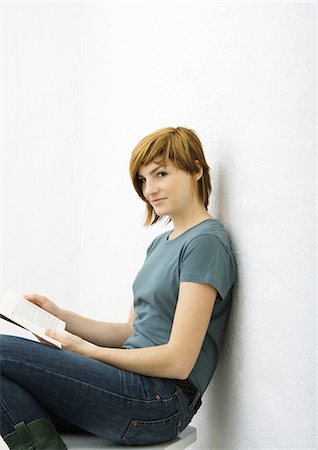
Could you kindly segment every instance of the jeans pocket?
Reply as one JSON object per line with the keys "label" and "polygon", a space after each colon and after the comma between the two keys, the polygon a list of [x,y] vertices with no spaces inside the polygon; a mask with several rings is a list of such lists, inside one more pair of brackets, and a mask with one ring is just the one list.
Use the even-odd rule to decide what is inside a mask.
{"label": "jeans pocket", "polygon": [[173,439],[178,435],[179,427],[180,413],[178,412],[168,417],[157,420],[141,420],[135,419],[131,421],[122,439],[125,445],[149,445],[168,441]]}

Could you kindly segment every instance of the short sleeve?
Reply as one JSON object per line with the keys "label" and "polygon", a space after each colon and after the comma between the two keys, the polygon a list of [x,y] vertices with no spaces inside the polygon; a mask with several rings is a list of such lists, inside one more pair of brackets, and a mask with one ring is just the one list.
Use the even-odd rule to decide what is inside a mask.
{"label": "short sleeve", "polygon": [[234,282],[236,277],[236,266],[234,257],[231,251],[216,237],[209,235],[201,235],[192,239],[185,248],[180,263],[180,282],[184,281],[204,283],[211,285],[217,290],[222,299],[226,297]]}

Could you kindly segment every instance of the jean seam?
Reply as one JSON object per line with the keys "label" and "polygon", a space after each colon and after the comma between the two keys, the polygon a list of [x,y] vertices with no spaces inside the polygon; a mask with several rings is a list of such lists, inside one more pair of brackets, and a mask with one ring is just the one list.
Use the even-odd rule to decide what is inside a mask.
{"label": "jean seam", "polygon": [[[189,424],[192,419],[193,415],[192,411],[189,409],[189,405],[185,405],[182,397],[187,395],[182,391],[183,390],[179,387],[178,387],[176,392],[179,404],[179,408],[181,413],[182,413],[183,418],[181,430],[180,428],[179,432],[180,432]],[[189,419],[189,413],[191,417]]]}
{"label": "jean seam", "polygon": [[12,415],[10,414],[9,410],[6,405],[4,400],[2,399],[0,403],[4,411],[7,415],[12,423],[15,424],[17,423],[17,419],[14,419]]}
{"label": "jean seam", "polygon": [[155,396],[158,395],[160,396],[160,400],[161,398],[161,393],[156,382],[156,379],[153,377],[150,378],[155,392],[154,393]]}

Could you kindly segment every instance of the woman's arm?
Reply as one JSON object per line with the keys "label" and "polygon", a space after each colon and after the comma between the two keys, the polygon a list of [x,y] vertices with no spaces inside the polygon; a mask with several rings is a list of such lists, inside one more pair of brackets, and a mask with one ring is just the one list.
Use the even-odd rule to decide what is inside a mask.
{"label": "woman's arm", "polygon": [[75,335],[79,336],[89,342],[102,347],[122,347],[123,344],[128,338],[132,332],[133,324],[135,317],[135,315],[133,304],[130,309],[129,316],[127,322],[121,323],[116,323],[99,321],[87,318],[71,311],[65,310],[61,310],[59,317],[66,322],[66,330]]}
{"label": "woman's arm", "polygon": [[132,304],[127,322],[123,323],[114,323],[98,321],[84,317],[71,311],[67,310],[61,308],[51,300],[44,296],[39,294],[25,294],[24,297],[41,308],[66,322],[66,330],[73,334],[78,336],[90,342],[100,346],[115,347],[121,347],[124,342],[125,342],[132,332],[133,322],[135,318],[134,306]]}
{"label": "woman's arm", "polygon": [[61,341],[64,349],[76,352],[107,363],[119,368],[142,374],[143,375],[179,379],[186,379],[189,375],[196,362],[204,340],[213,309],[217,294],[216,290],[208,284],[188,282],[181,282],[180,286],[179,295],[169,342],[167,344],[137,349],[104,348],[86,343],[75,335],[64,332],[47,331],[48,335]]}

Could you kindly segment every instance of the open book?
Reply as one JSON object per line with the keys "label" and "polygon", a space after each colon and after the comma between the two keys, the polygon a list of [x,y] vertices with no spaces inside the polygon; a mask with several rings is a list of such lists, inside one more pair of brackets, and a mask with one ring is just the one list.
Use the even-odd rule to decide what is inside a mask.
{"label": "open book", "polygon": [[20,294],[10,289],[8,289],[1,300],[0,317],[30,331],[41,338],[62,349],[61,343],[45,334],[45,329],[65,330],[66,323],[58,318],[39,307],[33,303],[27,300]]}

